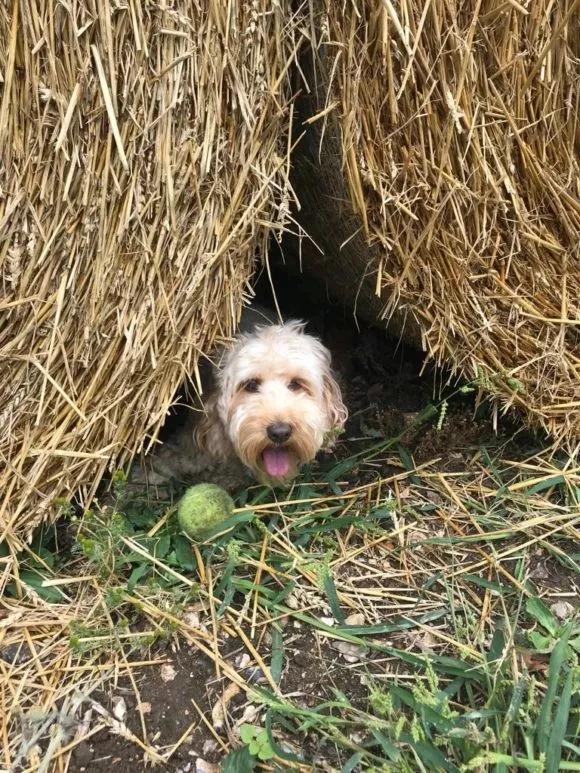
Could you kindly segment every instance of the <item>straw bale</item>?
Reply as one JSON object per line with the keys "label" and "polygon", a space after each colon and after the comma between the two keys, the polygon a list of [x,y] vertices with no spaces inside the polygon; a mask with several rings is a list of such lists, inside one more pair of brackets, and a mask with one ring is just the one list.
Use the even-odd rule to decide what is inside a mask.
{"label": "straw bale", "polygon": [[40,517],[50,517],[57,497],[69,497],[79,489],[86,505],[107,465],[120,465],[156,435],[180,382],[218,339],[231,335],[257,259],[264,255],[269,232],[284,225],[288,208],[289,64],[297,52],[297,24],[288,2],[247,1],[103,2],[62,3],[51,0],[8,0],[0,5],[0,378],[0,541],[8,536],[14,548]]}
{"label": "straw bale", "polygon": [[542,426],[559,439],[575,442],[580,434],[580,179],[578,161],[578,116],[580,4],[577,0],[518,2],[496,0],[372,2],[368,0],[320,1],[312,25],[318,32],[311,91],[298,108],[309,128],[303,156],[297,160],[295,187],[302,203],[299,223],[314,241],[302,240],[301,264],[324,279],[332,295],[351,304],[363,318],[390,320],[395,332],[417,339],[417,327],[428,355],[448,364],[497,398],[495,405],[516,406],[531,424]]}

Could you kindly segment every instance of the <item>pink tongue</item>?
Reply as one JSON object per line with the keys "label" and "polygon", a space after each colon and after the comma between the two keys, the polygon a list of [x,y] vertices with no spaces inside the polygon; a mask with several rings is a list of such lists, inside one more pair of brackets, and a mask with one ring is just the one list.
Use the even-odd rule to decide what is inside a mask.
{"label": "pink tongue", "polygon": [[290,468],[290,459],[288,451],[286,448],[266,448],[263,453],[263,458],[266,471],[271,477],[282,477],[286,475]]}

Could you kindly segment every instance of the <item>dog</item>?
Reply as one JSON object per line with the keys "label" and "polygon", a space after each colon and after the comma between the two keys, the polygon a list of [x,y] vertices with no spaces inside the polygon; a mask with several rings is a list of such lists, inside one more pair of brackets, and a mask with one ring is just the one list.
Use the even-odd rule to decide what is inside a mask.
{"label": "dog", "polygon": [[193,412],[181,431],[153,453],[145,472],[148,483],[158,485],[170,479],[184,480],[204,473],[205,478],[231,489],[241,482],[238,475],[232,473],[232,467],[240,466],[259,482],[275,487],[287,487],[298,474],[302,466],[313,460],[319,451],[331,449],[347,418],[347,412],[338,383],[331,368],[331,354],[320,340],[306,332],[304,322],[296,320],[278,322],[265,310],[251,306],[243,313],[239,331],[231,345],[223,348],[215,362],[202,414]]}

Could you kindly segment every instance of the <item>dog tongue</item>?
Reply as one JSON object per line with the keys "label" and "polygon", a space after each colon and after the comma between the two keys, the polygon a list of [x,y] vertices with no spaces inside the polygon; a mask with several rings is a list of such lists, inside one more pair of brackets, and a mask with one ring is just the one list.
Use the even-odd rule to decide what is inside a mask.
{"label": "dog tongue", "polygon": [[286,475],[290,468],[290,457],[287,449],[282,447],[283,448],[268,448],[263,451],[263,458],[266,471],[271,477],[282,477]]}

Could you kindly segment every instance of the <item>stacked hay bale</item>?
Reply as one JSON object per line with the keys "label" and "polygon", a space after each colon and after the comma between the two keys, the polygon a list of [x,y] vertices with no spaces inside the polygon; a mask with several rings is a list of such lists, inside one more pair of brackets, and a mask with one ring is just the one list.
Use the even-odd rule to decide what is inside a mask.
{"label": "stacked hay bale", "polygon": [[[231,334],[257,258],[263,254],[270,231],[281,228],[288,214],[289,123],[287,74],[297,55],[300,21],[287,0],[272,5],[264,0],[200,3],[67,5],[11,0],[0,7],[0,381],[0,537],[23,535],[39,517],[53,511],[55,500],[79,490],[88,502],[107,464],[121,464],[155,436],[178,385],[214,343]],[[489,0],[375,3],[368,0],[322,1],[306,28],[315,45],[316,77],[303,107],[314,130],[294,154],[302,209],[301,222],[317,244],[312,250],[304,243],[304,267],[322,275],[332,291],[373,320],[395,317],[395,328],[420,341],[432,357],[453,367],[563,440],[580,433],[580,278],[577,138],[578,0],[524,2]]]}
{"label": "stacked hay bale", "polygon": [[37,520],[54,512],[55,499],[80,491],[88,502],[107,464],[120,464],[156,434],[179,384],[217,340],[231,335],[256,261],[264,252],[270,231],[283,226],[288,209],[287,69],[297,49],[297,27],[288,2],[272,4],[264,0],[200,3],[184,0],[175,2],[71,4],[10,0],[0,7],[0,316],[0,541],[9,537],[14,548]]}
{"label": "stacked hay bale", "polygon": [[319,29],[312,90],[300,109],[312,126],[296,170],[296,187],[302,201],[301,224],[315,241],[301,243],[303,264],[322,277],[333,295],[353,305],[362,317],[388,319],[396,309],[393,330],[421,341],[431,357],[451,365],[506,407],[517,406],[529,421],[546,429],[558,439],[575,440],[580,434],[580,181],[577,151],[580,5],[575,0],[523,2],[493,0],[400,2],[362,0],[340,3],[324,0],[313,23]]}

